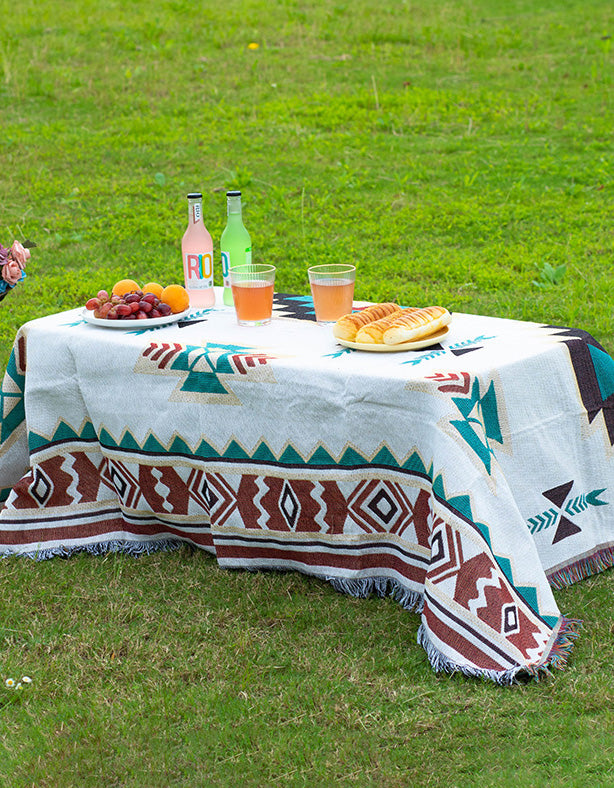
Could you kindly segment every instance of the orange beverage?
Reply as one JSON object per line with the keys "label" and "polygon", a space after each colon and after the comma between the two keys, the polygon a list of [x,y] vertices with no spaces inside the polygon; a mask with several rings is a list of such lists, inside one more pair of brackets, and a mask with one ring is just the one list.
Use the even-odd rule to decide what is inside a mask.
{"label": "orange beverage", "polygon": [[259,324],[266,320],[271,320],[274,288],[274,284],[262,281],[247,281],[232,285],[232,293],[238,321],[242,324]]}
{"label": "orange beverage", "polygon": [[352,312],[356,267],[349,264],[321,264],[309,267],[308,273],[316,317],[316,321],[320,324],[329,324],[334,322],[342,316]]}
{"label": "orange beverage", "polygon": [[354,281],[343,279],[332,279],[311,282],[311,287],[317,322],[333,322],[352,311],[354,287]]}
{"label": "orange beverage", "polygon": [[267,264],[243,264],[230,268],[229,275],[236,315],[239,325],[255,326],[267,324],[271,321],[274,291],[275,267]]}

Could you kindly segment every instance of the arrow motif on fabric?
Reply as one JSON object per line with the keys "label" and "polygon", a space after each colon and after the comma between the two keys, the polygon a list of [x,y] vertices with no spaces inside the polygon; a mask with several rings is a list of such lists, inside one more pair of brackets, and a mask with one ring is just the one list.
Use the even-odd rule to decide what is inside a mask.
{"label": "arrow motif on fabric", "polygon": [[555,544],[569,537],[581,532],[581,528],[565,515],[572,517],[582,513],[592,506],[599,506],[608,505],[607,501],[601,500],[599,496],[604,492],[606,488],[601,488],[569,498],[568,497],[574,484],[573,480],[543,492],[542,495],[553,503],[556,508],[550,508],[541,513],[528,518],[529,529],[532,534],[557,526],[552,543]]}
{"label": "arrow motif on fabric", "polygon": [[536,533],[555,524],[557,518],[560,512],[552,508],[540,514],[539,514],[532,518],[529,518],[528,522],[531,523],[531,533]]}
{"label": "arrow motif on fabric", "polygon": [[[437,373],[433,375],[426,376],[427,379],[432,379],[440,383],[444,383],[447,384],[438,386],[439,390],[443,392],[452,392],[466,394],[469,392],[470,384],[470,375],[466,372],[462,372],[460,373]],[[460,379],[463,383],[459,383]]]}
{"label": "arrow motif on fabric", "polygon": [[605,491],[605,487],[601,489],[595,490],[585,495],[583,494],[567,502],[565,509],[566,512],[571,515],[578,514],[586,510],[591,505],[595,506],[606,505],[608,502],[601,501],[598,496]]}

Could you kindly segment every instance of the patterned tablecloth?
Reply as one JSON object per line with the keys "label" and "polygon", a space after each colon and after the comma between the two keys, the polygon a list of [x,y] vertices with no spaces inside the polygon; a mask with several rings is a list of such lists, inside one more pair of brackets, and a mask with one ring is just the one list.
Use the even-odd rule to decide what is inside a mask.
{"label": "patterned tablecloth", "polygon": [[315,324],[310,297],[277,295],[274,321],[267,327],[240,328],[229,308],[196,311],[178,324],[146,330],[101,328],[86,324],[79,309],[28,322],[18,332],[1,390],[0,457],[0,553],[46,558],[82,550],[142,552],[190,543],[213,553],[221,566],[254,569],[294,569],[329,580],[339,590],[360,596],[389,594],[421,615],[419,638],[435,670],[461,671],[505,683],[565,663],[577,624],[561,615],[551,591],[612,565],[614,554],[614,362],[591,336],[579,330],[455,313],[447,337],[430,348],[398,353],[368,353],[339,346],[328,329]]}

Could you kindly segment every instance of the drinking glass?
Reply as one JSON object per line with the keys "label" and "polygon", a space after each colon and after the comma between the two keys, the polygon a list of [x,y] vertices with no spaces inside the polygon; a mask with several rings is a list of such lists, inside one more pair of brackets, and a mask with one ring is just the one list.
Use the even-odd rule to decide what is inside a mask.
{"label": "drinking glass", "polygon": [[324,325],[334,323],[338,318],[352,312],[356,267],[349,264],[323,264],[310,267],[308,273],[315,310],[317,323]]}
{"label": "drinking glass", "polygon": [[244,264],[230,268],[229,273],[238,325],[249,326],[258,326],[270,323],[272,315],[274,284],[276,268],[272,265],[264,264]]}

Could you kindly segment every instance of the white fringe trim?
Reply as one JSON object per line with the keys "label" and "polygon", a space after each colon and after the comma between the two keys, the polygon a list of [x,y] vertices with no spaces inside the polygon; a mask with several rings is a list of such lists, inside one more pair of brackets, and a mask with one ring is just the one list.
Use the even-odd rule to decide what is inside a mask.
{"label": "white fringe trim", "polygon": [[358,598],[367,598],[374,594],[382,598],[390,596],[398,602],[404,609],[421,613],[423,605],[422,595],[403,586],[398,581],[387,578],[378,577],[360,578],[328,577],[324,578],[339,592]]}
{"label": "white fringe trim", "polygon": [[121,540],[114,540],[84,545],[75,545],[68,547],[62,545],[57,547],[21,553],[18,555],[39,561],[47,560],[54,557],[69,558],[76,554],[85,552],[92,555],[98,556],[110,553],[122,553],[135,557],[152,554],[160,551],[169,552],[179,549],[186,543],[181,540],[166,539],[162,540],[141,541]]}
{"label": "white fringe trim", "polygon": [[431,665],[436,673],[443,672],[449,674],[460,673],[469,677],[493,681],[502,686],[509,686],[522,683],[518,680],[520,677],[528,680],[535,679],[535,675],[521,665],[504,671],[487,670],[455,663],[439,651],[431,642],[424,624],[420,624],[417,635],[417,641],[424,649]]}

